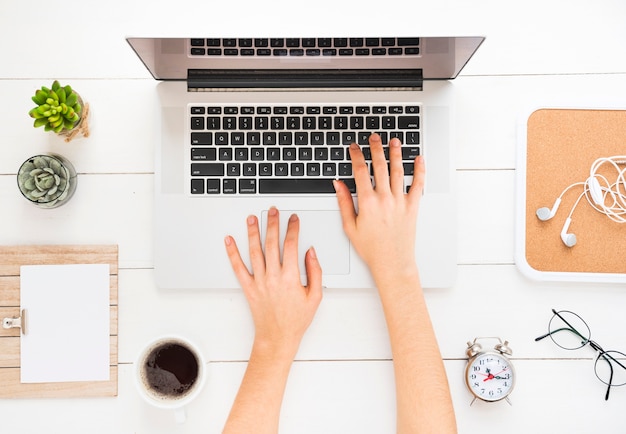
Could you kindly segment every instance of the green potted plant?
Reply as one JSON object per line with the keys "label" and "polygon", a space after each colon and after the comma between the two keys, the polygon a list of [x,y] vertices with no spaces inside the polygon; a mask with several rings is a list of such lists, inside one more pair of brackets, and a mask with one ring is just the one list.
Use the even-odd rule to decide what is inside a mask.
{"label": "green potted plant", "polygon": [[18,172],[17,179],[18,186],[23,196],[33,204],[41,208],[55,208],[64,204],[71,198],[76,188],[76,172],[72,164],[62,156],[54,154],[44,154],[32,157],[28,159],[23,163]]}
{"label": "green potted plant", "polygon": [[36,91],[32,99],[37,106],[30,110],[29,114],[34,120],[34,127],[44,127],[44,131],[52,131],[64,137],[66,142],[70,141],[79,133],[88,138],[89,132],[87,119],[89,108],[88,104],[84,104],[79,94],[74,91],[69,85],[61,86],[59,82],[55,80],[50,88],[43,86]]}

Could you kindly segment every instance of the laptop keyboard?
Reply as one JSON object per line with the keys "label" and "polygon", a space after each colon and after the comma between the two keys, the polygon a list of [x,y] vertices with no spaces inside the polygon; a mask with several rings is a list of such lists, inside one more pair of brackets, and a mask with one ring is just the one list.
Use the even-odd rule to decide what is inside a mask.
{"label": "laptop keyboard", "polygon": [[413,176],[413,159],[422,153],[420,137],[420,105],[387,105],[358,103],[353,105],[248,105],[244,106],[226,105],[203,105],[195,104],[190,106],[190,191],[191,195],[274,194],[334,194],[333,179],[341,179],[355,193],[355,187],[348,147],[353,141],[361,145],[368,164],[371,160],[368,138],[372,132],[380,133],[388,159],[388,141],[395,136],[401,140],[405,176]]}
{"label": "laptop keyboard", "polygon": [[190,40],[189,52],[191,56],[206,56],[211,57],[224,56],[231,57],[240,56],[249,57],[258,56],[262,57],[275,56],[308,56],[312,57],[323,56],[418,56],[420,52],[420,38],[403,38],[215,38],[211,39],[197,38]]}

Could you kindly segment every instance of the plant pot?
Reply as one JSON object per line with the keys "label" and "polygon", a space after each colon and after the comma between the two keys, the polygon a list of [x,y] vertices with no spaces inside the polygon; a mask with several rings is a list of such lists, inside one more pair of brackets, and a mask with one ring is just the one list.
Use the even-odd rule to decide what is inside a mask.
{"label": "plant pot", "polygon": [[31,203],[41,208],[56,208],[66,203],[73,195],[76,189],[77,177],[76,172],[72,164],[65,158],[56,154],[45,154],[34,156],[26,160],[21,166],[18,172],[17,179],[18,187],[23,196]]}

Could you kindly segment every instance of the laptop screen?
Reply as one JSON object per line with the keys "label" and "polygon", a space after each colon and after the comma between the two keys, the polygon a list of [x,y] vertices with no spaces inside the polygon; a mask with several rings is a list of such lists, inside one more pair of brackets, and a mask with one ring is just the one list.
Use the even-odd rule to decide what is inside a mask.
{"label": "laptop screen", "polygon": [[259,72],[266,75],[270,71],[314,71],[321,72],[366,71],[387,72],[403,75],[416,73],[420,79],[451,79],[456,77],[483,41],[484,37],[421,37],[409,38],[403,37],[387,38],[182,38],[127,38],[128,42],[156,80],[185,80],[203,73],[235,71]]}

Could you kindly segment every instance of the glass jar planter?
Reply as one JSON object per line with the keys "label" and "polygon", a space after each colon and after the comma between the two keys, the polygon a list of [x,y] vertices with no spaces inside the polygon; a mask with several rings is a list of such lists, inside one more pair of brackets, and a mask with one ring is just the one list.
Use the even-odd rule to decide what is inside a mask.
{"label": "glass jar planter", "polygon": [[26,199],[33,204],[41,208],[56,208],[66,203],[73,195],[75,191],[77,177],[76,172],[72,164],[65,158],[59,155],[53,154],[43,154],[34,156],[26,160],[21,166],[18,172],[17,179],[19,190]]}

